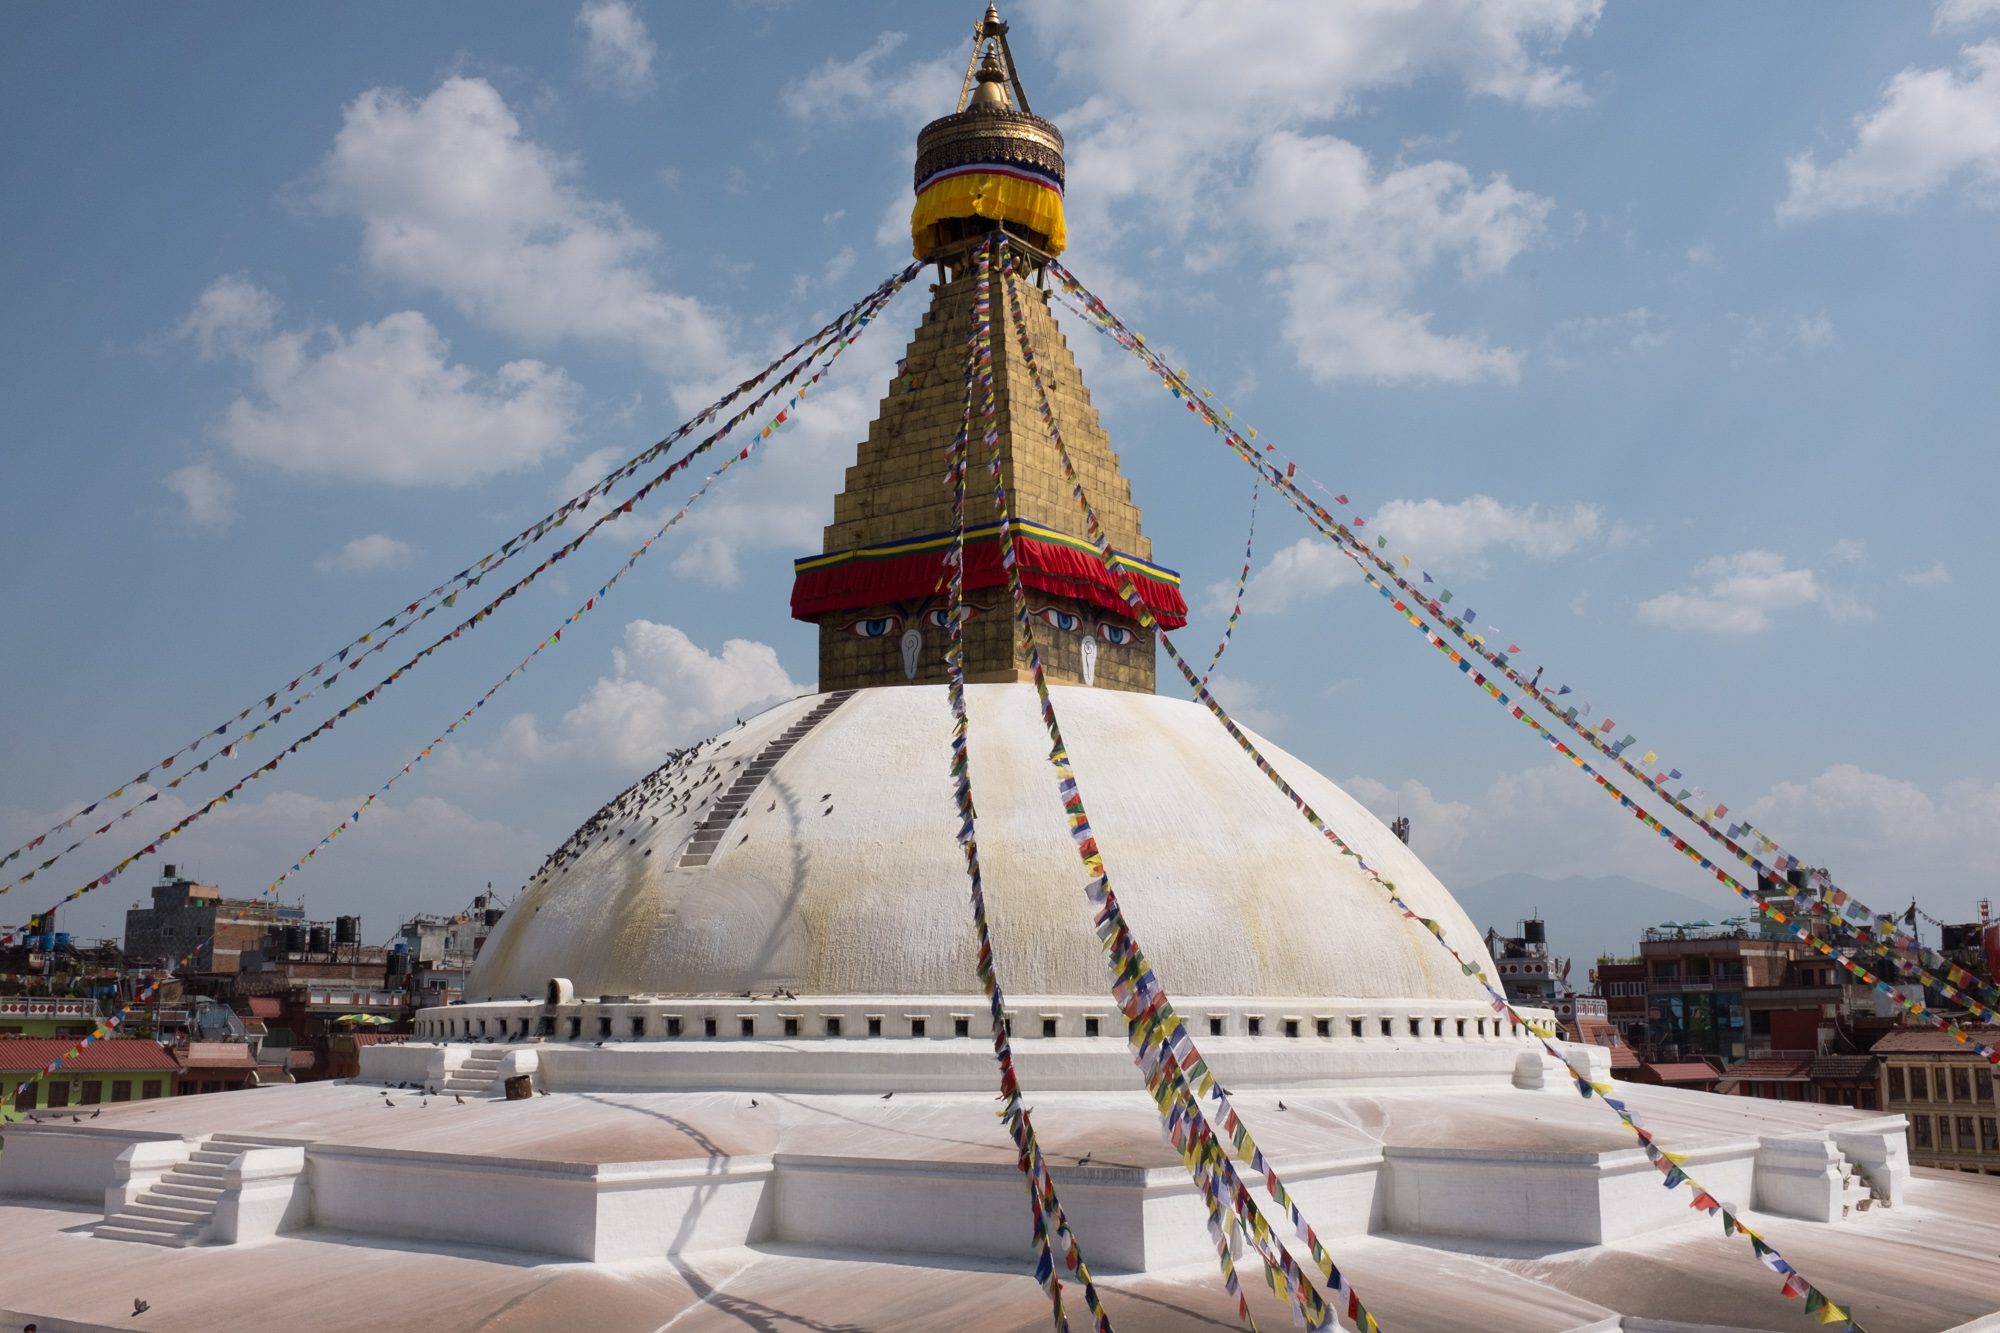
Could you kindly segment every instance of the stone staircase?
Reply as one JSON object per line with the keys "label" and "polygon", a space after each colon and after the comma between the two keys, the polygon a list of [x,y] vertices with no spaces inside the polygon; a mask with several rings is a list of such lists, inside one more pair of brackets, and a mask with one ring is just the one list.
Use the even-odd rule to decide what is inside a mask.
{"label": "stone staircase", "polygon": [[479,1048],[471,1051],[462,1065],[447,1071],[439,1088],[439,1094],[479,1095],[490,1090],[498,1077],[501,1063],[507,1053],[507,1048]]}
{"label": "stone staircase", "polygon": [[1863,1167],[1843,1154],[1838,1154],[1838,1166],[1842,1182],[1842,1218],[1850,1216],[1855,1212],[1865,1212],[1875,1208],[1888,1208],[1893,1206],[1886,1195],[1869,1176]]}
{"label": "stone staircase", "polygon": [[806,735],[856,692],[852,690],[832,692],[768,743],[738,771],[732,782],[717,798],[686,844],[678,863],[679,868],[705,867],[720,850],[731,825],[781,758]]}
{"label": "stone staircase", "polygon": [[186,1161],[174,1164],[140,1196],[97,1226],[94,1235],[101,1238],[179,1248],[202,1244],[210,1233],[219,1199],[225,1194],[227,1170],[249,1149],[261,1145],[219,1133],[201,1139]]}

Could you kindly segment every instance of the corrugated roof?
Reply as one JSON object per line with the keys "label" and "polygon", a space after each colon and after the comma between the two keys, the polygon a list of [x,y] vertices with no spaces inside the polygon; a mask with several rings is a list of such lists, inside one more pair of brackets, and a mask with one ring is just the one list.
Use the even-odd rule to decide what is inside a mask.
{"label": "corrugated roof", "polygon": [[1745,1060],[1729,1067],[1723,1076],[1726,1084],[1738,1084],[1746,1082],[1810,1082],[1815,1057],[1809,1055],[1756,1057]]}
{"label": "corrugated roof", "polygon": [[[1900,1052],[1961,1052],[1973,1057],[1977,1054],[1969,1044],[1959,1042],[1945,1032],[1928,1029],[1898,1029],[1885,1035],[1871,1048],[1877,1053]],[[2000,1042],[2000,1026],[1963,1027],[1969,1041],[1991,1046]]]}
{"label": "corrugated roof", "polygon": [[1814,1078],[1856,1079],[1873,1077],[1876,1061],[1872,1055],[1830,1054],[1817,1057],[1812,1064],[1812,1073]]}
{"label": "corrugated roof", "polygon": [[[174,1071],[178,1066],[171,1054],[147,1039],[112,1038],[94,1042],[63,1061],[63,1069],[84,1072]],[[41,1070],[76,1047],[73,1039],[0,1037],[0,1069],[9,1072]]]}

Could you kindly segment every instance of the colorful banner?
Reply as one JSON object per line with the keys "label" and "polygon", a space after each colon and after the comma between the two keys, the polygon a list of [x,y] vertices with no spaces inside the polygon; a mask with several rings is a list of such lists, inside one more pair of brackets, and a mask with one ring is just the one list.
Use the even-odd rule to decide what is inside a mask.
{"label": "colorful banner", "polygon": [[[976,944],[976,971],[988,1002],[993,1045],[1000,1076],[1001,1116],[1017,1149],[1017,1162],[1025,1177],[1030,1202],[1037,1276],[1051,1299],[1055,1327],[1062,1333],[1069,1329],[1061,1281],[1055,1270],[1053,1244],[1062,1241],[1065,1267],[1080,1280],[1098,1333],[1110,1333],[1113,1328],[1057,1194],[1022,1094],[1012,1054],[1005,994],[997,975],[976,833],[976,810],[971,786],[965,689],[963,627],[966,615],[965,548],[967,533],[964,508],[967,451],[973,411],[975,381],[982,357],[968,355],[962,418],[947,460],[953,487],[953,543],[944,558],[948,576],[950,618],[947,651],[948,701],[954,721],[949,769],[960,819],[957,835],[965,861]],[[990,365],[990,335],[974,352],[985,351],[984,363]]]}
{"label": "colorful banner", "polygon": [[[1215,1100],[1215,1120],[1241,1162],[1263,1177],[1266,1189],[1306,1245],[1334,1297],[1344,1297],[1347,1317],[1360,1333],[1375,1333],[1378,1325],[1314,1232],[1272,1165],[1257,1146],[1223,1086],[1213,1076],[1124,919],[1095,839],[1041,665],[1024,587],[1014,571],[1009,532],[1002,530],[1003,559],[1051,747],[1050,757],[1075,843],[1087,875],[1086,894],[1096,908],[1097,929],[1115,974],[1112,991],[1128,1021],[1135,1053],[1168,1131],[1200,1187],[1227,1194],[1264,1263],[1267,1282],[1309,1329],[1338,1317],[1263,1218],[1221,1146],[1198,1097]],[[1103,529],[1082,488],[1060,433],[1022,315],[1004,233],[994,240],[1008,261],[1006,291],[1018,346],[1040,400],[1040,410],[1106,571],[1118,579],[1124,598],[1142,624],[1157,624],[1131,581],[1116,564]],[[1007,514],[997,428],[988,406],[988,434],[996,509]],[[983,253],[980,309],[986,304]]]}
{"label": "colorful banner", "polygon": [[[1397,598],[1369,567],[1404,592],[1479,657],[1546,706],[1574,734],[1608,757],[1731,850],[1737,858],[1765,875],[1799,863],[1786,853],[1767,866],[1712,822],[1727,815],[1727,805],[1715,805],[1698,812],[1687,804],[1688,790],[1667,796],[1664,785],[1681,777],[1678,770],[1649,776],[1622,757],[1635,742],[1630,735],[1611,745],[1602,740],[1616,725],[1608,718],[1594,730],[1580,724],[1589,708],[1560,708],[1552,701],[1572,691],[1563,685],[1551,695],[1539,685],[1540,672],[1527,681],[1508,665],[1509,654],[1520,651],[1515,643],[1504,653],[1485,649],[1486,637],[1468,630],[1478,614],[1469,608],[1455,618],[1442,609],[1453,599],[1449,590],[1427,595],[1378,555],[1383,539],[1373,548],[1290,482],[1296,465],[1281,471],[1267,456],[1276,450],[1268,444],[1260,455],[1191,385],[1183,372],[1172,370],[1058,264],[1050,264],[1064,285],[1086,299],[1095,324],[1160,374],[1165,387],[1210,425],[1226,444],[1280,491],[1308,520],[1360,566],[1364,579],[1392,603]],[[1959,1024],[1894,991],[1836,947],[1814,935],[1758,892],[1744,886],[1647,815],[1644,821],[1775,924],[1837,964],[1863,984],[1872,985],[1906,1012],[1974,1048],[1990,1063],[2000,1064],[2000,1049],[1973,1040]],[[1896,933],[1893,918],[1874,913],[1874,928],[1858,927],[1849,917],[1871,916],[1863,905],[1825,879],[1823,892],[1868,952],[1893,959],[1896,947],[1919,949],[1931,968],[1919,969],[1920,978],[1983,1019],[1996,1017],[1990,989],[1984,999],[1969,992],[1980,987],[1977,979],[1910,937]],[[1517,708],[1517,716],[1567,756],[1572,753]],[[1434,635],[1435,645],[1467,674],[1471,664]],[[1578,757],[1576,761],[1625,806],[1630,803]],[[1498,690],[1480,674],[1476,681],[1498,697]],[[1429,627],[1410,616],[1418,631],[1430,635]],[[1348,497],[1336,494],[1333,499],[1345,505]],[[1428,573],[1420,574],[1425,582],[1435,582]],[[1356,528],[1364,521],[1355,516],[1351,521]]]}
{"label": "colorful banner", "polygon": [[[0,895],[28,882],[92,838],[99,836],[190,778],[207,771],[214,758],[191,764],[182,762],[210,740],[224,739],[216,758],[233,759],[235,751],[358,666],[368,655],[386,650],[392,642],[442,608],[453,604],[457,596],[582,510],[697,428],[741,395],[758,386],[809,345],[814,350],[807,360],[815,359],[881,291],[880,287],[685,423],[501,545],[293,679],[284,690],[272,692],[59,823],[0,858],[0,867],[29,852],[125,794],[128,788],[142,786],[181,763],[182,771],[105,823],[44,860],[11,883],[0,885]],[[230,740],[229,731],[261,709],[278,709]],[[280,694],[294,695],[282,708],[277,703]],[[302,693],[297,692],[305,681],[317,682]],[[908,282],[907,270],[897,283]]]}
{"label": "colorful banner", "polygon": [[[1465,959],[1447,940],[1439,923],[1416,913],[1388,881],[1331,827],[1277,771],[1199,682],[1164,631],[1159,639],[1184,677],[1197,691],[1198,697],[1261,771],[1294,805],[1307,822],[1341,854],[1351,859],[1405,917],[1417,923],[1457,962],[1463,975],[1476,979],[1496,1012],[1533,1034],[1546,1053],[1562,1063],[1582,1097],[1599,1096],[1635,1136],[1669,1188],[1688,1183],[1695,1195],[1691,1206],[1722,1217],[1725,1235],[1740,1233],[1751,1241],[1755,1257],[1785,1277],[1784,1296],[1805,1296],[1822,1323],[1842,1323],[1847,1329],[1862,1333],[1850,1313],[1811,1284],[1771,1246],[1686,1172],[1682,1156],[1659,1149],[1652,1134],[1640,1125],[1627,1104],[1613,1096],[1615,1085],[1590,1081],[1575,1072],[1552,1042],[1554,1030],[1521,1014],[1480,966]],[[1088,500],[1065,455],[1065,470],[1093,535],[1101,533]],[[1144,609],[1133,590],[1126,598],[1143,621]],[[1271,468],[1271,476],[1281,489],[1286,478]]]}
{"label": "colorful banner", "polygon": [[[955,533],[945,532],[795,560],[795,580],[791,602],[793,618],[810,621],[822,614],[913,599],[931,594],[939,586],[947,554],[954,549]],[[1073,597],[1121,614],[1125,607],[1091,545],[1056,529],[1016,518],[1008,520],[1027,586],[1049,593]],[[1187,610],[1176,571],[1115,551],[1114,560],[1133,580],[1155,615],[1172,628],[1185,624]],[[999,522],[968,528],[961,575],[968,590],[995,587],[1006,581],[999,559]]]}
{"label": "colorful banner", "polygon": [[[288,747],[159,835],[139,851],[122,859],[110,871],[74,889],[48,910],[110,884],[130,866],[158,851],[159,847],[234,798],[251,783],[276,770],[287,759],[370,702],[430,656],[490,618],[500,606],[535,582],[544,572],[574,552],[602,526],[630,512],[636,504],[688,466],[812,364],[812,357],[800,361],[717,431],[669,465],[621,503],[605,511],[580,534],[561,547],[451,631],[437,639],[319,725],[296,739]],[[859,328],[920,270],[913,264],[877,288],[860,306],[852,327]],[[710,480],[750,453],[755,441],[726,463]],[[784,423],[776,420],[762,428],[756,440],[767,438]],[[32,934],[42,918],[30,918],[29,929]],[[443,604],[450,605],[458,594],[452,594]]]}
{"label": "colorful banner", "polygon": [[913,256],[921,261],[950,239],[946,222],[976,218],[1013,223],[1045,237],[1049,254],[1059,254],[1067,247],[1062,182],[1053,174],[1015,163],[966,163],[938,171],[918,184],[911,217]]}
{"label": "colorful banner", "polygon": [[1257,505],[1262,486],[1261,477],[1253,484],[1243,565],[1234,592],[1234,603],[1221,638],[1201,678],[1200,685],[1206,686],[1230,642],[1242,611],[1245,592],[1252,567]]}

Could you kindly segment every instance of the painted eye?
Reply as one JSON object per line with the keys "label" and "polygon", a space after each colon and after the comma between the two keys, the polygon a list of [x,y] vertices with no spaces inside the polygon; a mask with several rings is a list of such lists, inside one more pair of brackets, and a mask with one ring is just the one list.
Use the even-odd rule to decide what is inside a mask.
{"label": "painted eye", "polygon": [[889,637],[897,633],[901,627],[901,618],[897,616],[857,619],[844,627],[846,633],[863,639]]}
{"label": "painted eye", "polygon": [[1077,632],[1081,626],[1081,618],[1074,613],[1050,606],[1037,609],[1033,614],[1051,626],[1061,631],[1069,633]]}
{"label": "painted eye", "polygon": [[[925,623],[935,628],[950,629],[951,615],[949,608],[935,608],[925,612],[922,617]],[[984,608],[969,603],[964,606],[963,619],[968,621],[983,613]]]}
{"label": "painted eye", "polygon": [[1104,642],[1113,646],[1123,646],[1133,643],[1138,636],[1133,630],[1108,622],[1099,621],[1097,627],[1098,634]]}

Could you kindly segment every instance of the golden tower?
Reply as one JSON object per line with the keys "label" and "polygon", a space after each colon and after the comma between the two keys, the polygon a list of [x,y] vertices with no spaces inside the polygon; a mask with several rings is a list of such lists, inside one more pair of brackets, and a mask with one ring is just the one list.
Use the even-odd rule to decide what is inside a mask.
{"label": "golden tower", "polygon": [[[925,126],[918,139],[912,233],[916,257],[937,265],[931,303],[846,477],[819,555],[796,560],[792,614],[820,625],[820,689],[943,682],[948,608],[941,574],[954,529],[945,455],[963,420],[977,249],[995,229],[1006,231],[1015,262],[1021,313],[1064,444],[1121,561],[1158,619],[1171,630],[1186,621],[1176,573],[1152,564],[1139,513],[1040,283],[1043,261],[1064,248],[1062,136],[1055,126],[1030,112],[997,12],[991,5],[978,25],[956,111]],[[1153,637],[1132,619],[1089,540],[1016,338],[1000,272],[992,276],[993,367],[1002,472],[1038,647],[1051,682],[1151,693],[1155,684]],[[976,683],[1027,679],[1028,655],[1018,639],[1003,580],[982,423],[975,414],[966,502],[966,677]]]}

